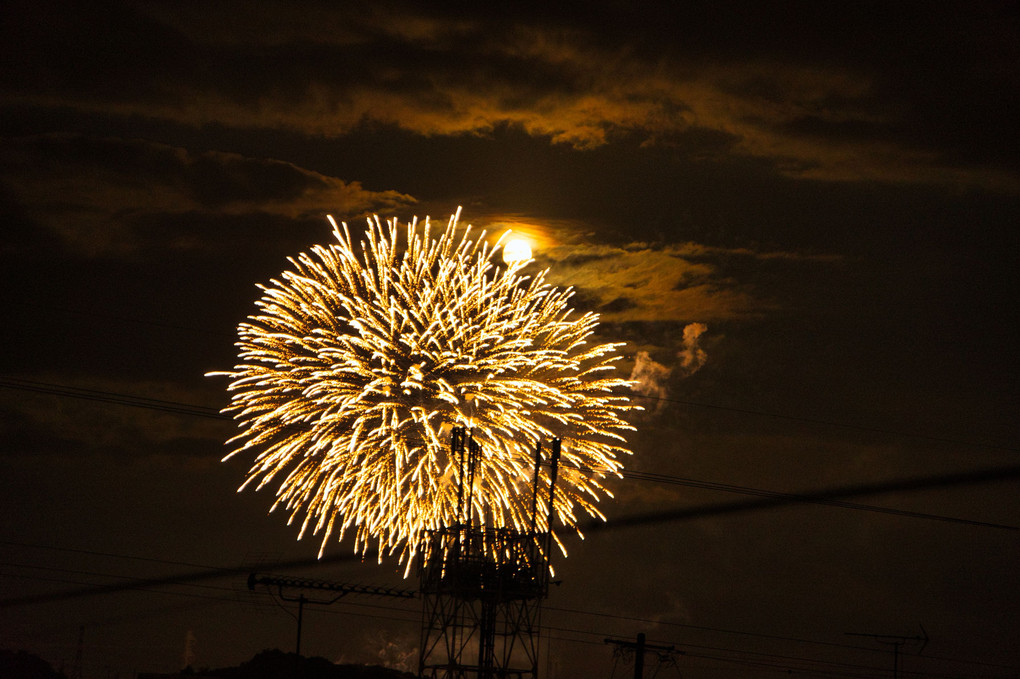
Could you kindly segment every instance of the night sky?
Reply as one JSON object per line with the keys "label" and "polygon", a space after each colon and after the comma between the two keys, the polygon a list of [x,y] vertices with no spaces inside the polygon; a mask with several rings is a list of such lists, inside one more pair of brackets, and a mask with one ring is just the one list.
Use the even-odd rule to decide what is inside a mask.
{"label": "night sky", "polygon": [[[349,542],[328,546],[329,563],[284,569],[285,562],[314,561],[320,545],[269,511],[271,491],[236,493],[251,460],[221,461],[236,426],[216,413],[227,404],[226,380],[204,374],[233,367],[235,328],[254,309],[257,287],[288,267],[287,258],[331,239],[327,213],[360,229],[366,216],[446,219],[461,205],[464,221],[497,234],[511,227],[533,239],[536,263],[557,286],[574,286],[576,307],[601,313],[600,340],[625,342],[620,371],[636,379],[631,460],[602,508],[609,522],[569,538],[544,615],[542,677],[610,677],[615,661],[606,637],[676,645],[684,678],[890,677],[897,643],[903,677],[1000,678],[1020,674],[1020,442],[1018,438],[1017,227],[1020,222],[1020,28],[1012,3],[659,3],[555,3],[538,14],[512,3],[443,9],[435,3],[173,2],[93,3],[8,0],[0,12],[0,261],[3,351],[0,355],[0,647],[32,651],[70,674],[81,634],[84,679],[181,669],[187,647],[195,667],[235,665],[265,648],[293,649],[295,622],[284,605],[245,588],[248,570],[297,573],[328,580],[417,588],[394,560],[355,559]],[[421,607],[415,602],[351,596],[330,607],[306,610],[302,651],[337,661],[416,665]]]}

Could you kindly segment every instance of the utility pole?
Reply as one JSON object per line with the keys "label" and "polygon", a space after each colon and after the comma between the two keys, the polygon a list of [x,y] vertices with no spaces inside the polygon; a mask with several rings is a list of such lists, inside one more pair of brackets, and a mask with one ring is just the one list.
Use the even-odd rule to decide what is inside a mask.
{"label": "utility pole", "polygon": [[922,636],[915,636],[911,637],[907,636],[878,634],[870,633],[856,633],[846,632],[844,635],[870,638],[881,644],[893,647],[893,655],[894,659],[893,668],[893,679],[899,679],[900,653],[900,649],[909,642],[917,643],[921,643],[921,648],[918,652],[919,656],[929,640],[929,638],[922,624],[920,625]]}
{"label": "utility pole", "polygon": [[194,647],[196,639],[193,630],[189,629],[186,634],[183,658],[182,669],[193,668],[195,660]]}
{"label": "utility pole", "polygon": [[617,651],[629,650],[634,652],[634,679],[643,679],[644,657],[646,651],[655,651],[660,652],[660,656],[663,654],[682,654],[682,652],[676,650],[674,645],[666,646],[652,645],[646,643],[646,637],[644,633],[638,633],[636,642],[605,638],[605,643],[617,646]]}
{"label": "utility pole", "polygon": [[84,639],[84,625],[80,625],[77,643],[77,647],[75,661],[71,671],[71,679],[82,679],[82,668]]}
{"label": "utility pole", "polygon": [[[304,604],[308,603],[318,605],[330,605],[350,593],[356,594],[405,598],[414,598],[416,592],[384,587],[341,583],[288,576],[251,573],[248,579],[248,589],[254,591],[258,585],[277,588],[278,595],[283,601],[298,602],[296,654],[300,656]],[[334,596],[320,599],[311,599],[305,596],[304,590],[314,590],[331,592]],[[286,590],[298,590],[297,597],[285,595]]]}

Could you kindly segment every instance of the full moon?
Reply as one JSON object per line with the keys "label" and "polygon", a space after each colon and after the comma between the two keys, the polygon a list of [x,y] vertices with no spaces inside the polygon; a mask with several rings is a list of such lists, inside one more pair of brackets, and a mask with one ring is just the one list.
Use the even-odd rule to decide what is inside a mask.
{"label": "full moon", "polygon": [[503,257],[505,263],[510,263],[532,259],[532,253],[530,245],[526,240],[517,238],[509,241],[503,248]]}

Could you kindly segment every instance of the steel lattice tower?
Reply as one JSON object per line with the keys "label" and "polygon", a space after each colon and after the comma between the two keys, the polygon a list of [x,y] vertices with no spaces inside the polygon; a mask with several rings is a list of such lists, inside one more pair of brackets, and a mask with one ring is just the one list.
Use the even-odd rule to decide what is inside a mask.
{"label": "steel lattice tower", "polygon": [[473,478],[481,451],[468,430],[454,429],[450,450],[461,466],[456,524],[428,532],[419,554],[420,591],[423,601],[423,611],[419,675],[423,679],[477,679],[537,678],[541,603],[548,592],[551,518],[560,445],[559,438],[552,441],[547,531],[536,531],[542,444],[537,444],[530,532],[472,525],[471,515]]}

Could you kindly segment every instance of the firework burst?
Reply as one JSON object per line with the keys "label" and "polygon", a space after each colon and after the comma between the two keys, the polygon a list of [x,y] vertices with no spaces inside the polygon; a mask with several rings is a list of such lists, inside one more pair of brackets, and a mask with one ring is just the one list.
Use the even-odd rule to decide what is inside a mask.
{"label": "firework burst", "polygon": [[[239,362],[231,372],[212,373],[230,378],[231,404],[225,409],[240,423],[230,456],[252,452],[256,457],[243,486],[277,484],[275,508],[285,508],[301,525],[300,535],[321,535],[323,550],[330,537],[353,532],[358,553],[377,543],[380,557],[399,552],[401,560],[413,555],[422,532],[455,522],[460,465],[450,454],[446,433],[451,425],[469,428],[481,446],[482,460],[475,470],[471,514],[474,525],[530,530],[535,444],[551,437],[561,437],[563,453],[552,516],[565,527],[576,527],[579,512],[604,519],[595,504],[608,492],[602,483],[621,469],[620,457],[627,453],[622,433],[631,428],[621,416],[634,407],[618,391],[630,382],[610,376],[618,344],[589,344],[599,319],[592,313],[577,315],[567,305],[573,292],[545,284],[545,274],[522,276],[523,261],[500,266],[493,263],[503,240],[490,247],[483,236],[458,227],[459,209],[444,230],[414,220],[405,227],[370,219],[362,241],[354,241],[345,222],[340,228],[330,217],[336,242],[290,259],[292,268],[262,287],[256,313],[238,326]],[[538,528],[545,531],[549,508],[539,499]],[[548,485],[548,469],[538,470]]]}

